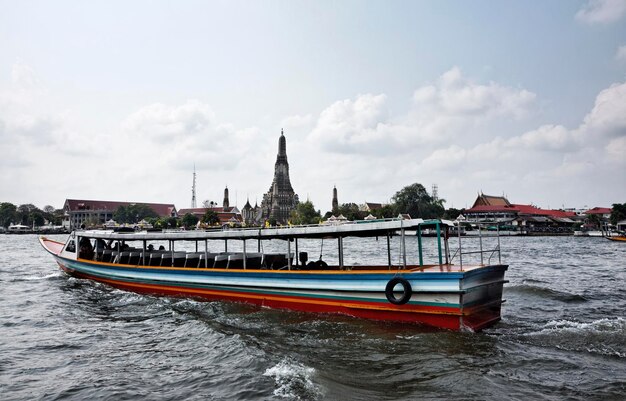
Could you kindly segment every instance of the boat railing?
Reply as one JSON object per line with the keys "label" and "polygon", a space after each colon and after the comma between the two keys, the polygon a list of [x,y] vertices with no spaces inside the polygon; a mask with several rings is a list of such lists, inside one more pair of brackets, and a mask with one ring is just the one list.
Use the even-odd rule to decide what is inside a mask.
{"label": "boat railing", "polygon": [[493,257],[497,255],[499,264],[501,264],[500,229],[500,224],[495,224],[497,242],[494,248],[485,249],[483,241],[482,226],[486,225],[493,226],[494,222],[490,221],[480,222],[471,222],[478,226],[478,250],[465,250],[463,249],[461,233],[461,221],[457,221],[458,235],[458,246],[454,253],[449,260],[453,261],[458,255],[460,267],[463,267],[463,256],[466,255],[466,256],[476,254],[480,255],[480,264],[485,265],[485,255],[487,255],[487,264],[490,264]]}

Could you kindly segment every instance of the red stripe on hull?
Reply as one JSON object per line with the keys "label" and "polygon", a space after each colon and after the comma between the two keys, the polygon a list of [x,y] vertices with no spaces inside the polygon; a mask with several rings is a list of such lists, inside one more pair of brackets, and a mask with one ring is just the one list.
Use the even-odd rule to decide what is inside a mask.
{"label": "red stripe on hull", "polygon": [[458,330],[462,328],[467,328],[476,331],[489,326],[500,320],[500,305],[488,309],[482,308],[466,308],[463,312],[456,308],[449,308],[432,306],[410,305],[397,306],[390,304],[382,304],[373,302],[353,301],[333,301],[328,299],[299,297],[268,294],[253,294],[241,292],[213,290],[126,282],[100,278],[70,270],[59,263],[62,269],[70,275],[80,278],[88,279],[104,283],[120,289],[138,293],[156,295],[179,297],[190,297],[207,300],[220,300],[241,302],[274,308],[317,313],[338,313],[366,319],[424,324],[445,329]]}

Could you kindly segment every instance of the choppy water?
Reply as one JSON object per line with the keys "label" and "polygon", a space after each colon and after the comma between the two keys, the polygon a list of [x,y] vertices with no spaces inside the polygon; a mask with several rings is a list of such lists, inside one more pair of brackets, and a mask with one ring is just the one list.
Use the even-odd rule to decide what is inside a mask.
{"label": "choppy water", "polygon": [[[271,310],[230,303],[161,298],[123,292],[96,283],[65,277],[33,236],[0,236],[0,400],[83,400],[87,399],[210,400],[361,400],[476,399],[611,400],[626,399],[626,246],[599,238],[533,238],[511,237],[502,240],[503,260],[509,264],[502,323],[480,333],[452,332],[420,327],[360,320],[344,317]],[[355,250],[359,245],[353,242],[345,248]]]}

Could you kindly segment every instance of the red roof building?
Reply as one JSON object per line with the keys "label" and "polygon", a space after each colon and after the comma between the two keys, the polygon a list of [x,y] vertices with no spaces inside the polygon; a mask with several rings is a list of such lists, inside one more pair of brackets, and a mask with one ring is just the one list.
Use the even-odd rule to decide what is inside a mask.
{"label": "red roof building", "polygon": [[583,213],[586,215],[600,215],[604,216],[608,218],[612,212],[612,208],[599,207],[595,207],[593,208],[588,210]]}
{"label": "red roof building", "polygon": [[105,201],[100,200],[66,199],[63,210],[65,214],[64,225],[70,230],[79,227],[88,220],[103,224],[107,221],[113,219],[113,213],[121,206],[125,206],[139,204],[148,206],[160,217],[177,217],[178,215],[174,204],[149,203],[137,202]]}
{"label": "red roof building", "polygon": [[215,212],[219,220],[221,226],[232,224],[239,225],[243,222],[243,218],[241,213],[237,207],[214,207],[212,208],[191,208],[181,209],[177,212],[181,217],[187,214],[191,214],[195,216],[200,220],[209,209]]}
{"label": "red roof building", "polygon": [[515,204],[510,203],[505,197],[497,197],[480,194],[474,203],[473,207],[464,211],[464,215],[468,221],[494,222],[509,223],[514,226],[555,226],[570,227],[580,219],[574,211],[568,211],[548,209],[542,209],[533,205]]}

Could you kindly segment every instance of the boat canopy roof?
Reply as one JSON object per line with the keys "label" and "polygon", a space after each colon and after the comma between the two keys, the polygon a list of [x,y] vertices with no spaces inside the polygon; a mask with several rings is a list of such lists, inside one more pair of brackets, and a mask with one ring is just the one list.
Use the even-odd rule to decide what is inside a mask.
{"label": "boat canopy roof", "polygon": [[238,228],[202,231],[198,230],[150,232],[143,231],[137,232],[117,232],[110,230],[76,230],[75,235],[82,237],[118,240],[200,240],[252,239],[267,240],[273,239],[318,238],[361,237],[370,237],[392,235],[402,229],[415,229],[435,226],[438,224],[444,226],[454,226],[453,222],[448,220],[398,219],[389,219],[385,220],[366,220],[334,225],[318,225],[265,228]]}

